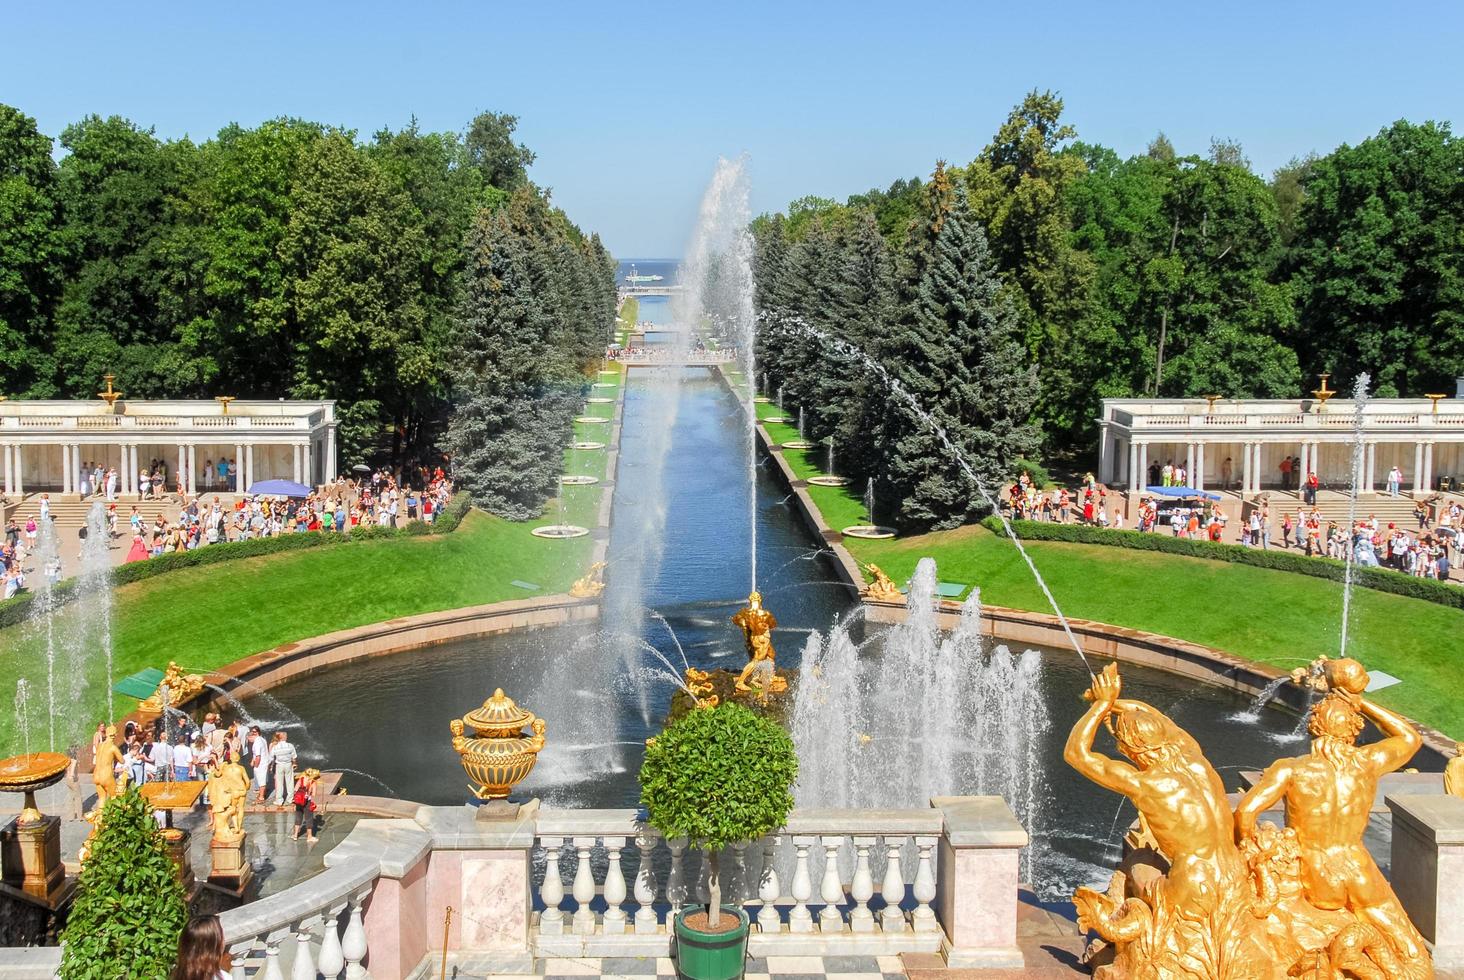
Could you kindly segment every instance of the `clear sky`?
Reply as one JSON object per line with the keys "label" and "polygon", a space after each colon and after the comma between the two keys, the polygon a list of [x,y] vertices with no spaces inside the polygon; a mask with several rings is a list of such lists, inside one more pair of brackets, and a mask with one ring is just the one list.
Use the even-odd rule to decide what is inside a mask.
{"label": "clear sky", "polygon": [[1162,128],[1182,153],[1206,151],[1212,137],[1236,139],[1264,175],[1296,155],[1366,138],[1397,118],[1454,120],[1464,97],[1464,2],[1231,2],[867,3],[736,2],[732,3],[409,3],[403,2],[73,3],[8,4],[0,69],[0,99],[34,116],[49,135],[87,113],[124,115],[168,137],[208,138],[224,124],[291,115],[352,128],[365,137],[381,126],[400,127],[415,114],[424,128],[460,130],[478,110],[519,114],[521,138],[540,156],[531,173],[584,228],[598,231],[620,257],[674,256],[682,251],[702,188],[718,155],[750,154],[756,211],[775,209],[806,193],[839,198],[931,169],[937,157],[965,163],[986,143],[1013,104],[1031,87],[1057,89],[1081,138],[1134,154]]}

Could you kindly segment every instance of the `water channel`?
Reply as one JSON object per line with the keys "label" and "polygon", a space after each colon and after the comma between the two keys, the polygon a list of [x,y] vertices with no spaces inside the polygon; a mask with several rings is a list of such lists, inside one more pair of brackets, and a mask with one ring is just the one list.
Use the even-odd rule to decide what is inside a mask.
{"label": "water channel", "polygon": [[[244,703],[265,724],[289,711],[308,723],[292,734],[311,763],[370,772],[395,794],[425,803],[450,804],[467,799],[465,780],[449,742],[448,723],[500,686],[548,722],[548,743],[522,792],[558,806],[634,807],[639,797],[636,776],[644,739],[660,730],[672,684],[659,662],[739,669],[744,657],[740,635],[727,619],[745,599],[748,534],[741,408],[724,386],[702,369],[691,369],[676,382],[674,423],[666,440],[666,378],[636,369],[627,387],[612,531],[606,620],[595,627],[567,627],[482,638],[360,662],[295,680]],[[1070,651],[1042,650],[1039,689],[1052,724],[1044,731],[1017,735],[1029,741],[1035,809],[1024,816],[1035,839],[1029,876],[1054,895],[1103,876],[1099,869],[1115,860],[1118,839],[1134,815],[1127,803],[1078,777],[1061,760],[1061,747],[1088,679]],[[817,543],[801,524],[771,466],[761,465],[756,483],[760,585],[778,620],[779,663],[796,668],[807,638],[858,612]],[[1152,670],[1125,667],[1125,694],[1162,707],[1197,737],[1230,789],[1238,788],[1238,772],[1302,750],[1305,744],[1292,736],[1293,716],[1264,710],[1254,722],[1234,719],[1249,703],[1240,696]],[[856,733],[872,729],[891,692],[870,689],[845,724]],[[884,657],[879,627],[852,626],[862,657]],[[659,561],[631,561],[645,545],[641,529],[664,522]],[[616,589],[632,590],[646,608],[640,616],[616,615]],[[382,786],[356,776],[346,781],[354,792],[383,794]],[[910,785],[905,806],[924,806],[930,788]],[[922,731],[918,721],[906,735],[916,742],[954,734]],[[616,568],[642,569],[646,581],[640,589]],[[662,468],[663,495],[641,471]],[[991,751],[971,735],[969,752]],[[965,792],[998,792],[1000,787],[968,786]]]}

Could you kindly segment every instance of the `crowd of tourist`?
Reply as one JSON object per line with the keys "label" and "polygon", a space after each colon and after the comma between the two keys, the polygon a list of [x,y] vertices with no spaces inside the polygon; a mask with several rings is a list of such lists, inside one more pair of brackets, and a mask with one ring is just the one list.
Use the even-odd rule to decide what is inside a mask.
{"label": "crowd of tourist", "polygon": [[[234,761],[246,767],[251,776],[251,802],[257,805],[294,806],[296,818],[292,840],[303,834],[311,844],[316,840],[320,770],[313,768],[299,769],[299,753],[283,729],[266,738],[258,724],[241,725],[236,721],[225,724],[216,713],[207,713],[200,725],[179,714],[156,718],[150,726],[128,721],[122,733],[114,775],[119,784],[138,785],[154,782],[204,781],[220,767]],[[102,758],[96,751],[109,736],[109,726],[99,723],[92,742],[93,758]],[[206,808],[209,802],[206,789],[200,800]]]}
{"label": "crowd of tourist", "polygon": [[[1460,565],[1456,552],[1464,550],[1464,505],[1453,499],[1418,500],[1414,507],[1415,530],[1401,527],[1395,522],[1383,522],[1371,513],[1348,529],[1345,522],[1327,517],[1315,505],[1317,484],[1313,473],[1300,480],[1302,500],[1295,512],[1280,507],[1273,515],[1268,494],[1243,507],[1232,534],[1227,534],[1233,522],[1219,501],[1200,493],[1170,497],[1148,493],[1139,496],[1133,524],[1137,531],[1169,534],[1184,539],[1234,543],[1264,549],[1276,547],[1344,561],[1351,556],[1359,566],[1389,568],[1410,575],[1447,582]],[[1109,505],[1107,489],[1088,474],[1076,490],[1059,487],[1041,491],[1023,472],[1005,493],[1013,518],[1121,529],[1125,524],[1122,504]],[[1184,467],[1167,464],[1149,473],[1157,487],[1184,487]],[[1397,476],[1389,473],[1389,489],[1396,491]]]}

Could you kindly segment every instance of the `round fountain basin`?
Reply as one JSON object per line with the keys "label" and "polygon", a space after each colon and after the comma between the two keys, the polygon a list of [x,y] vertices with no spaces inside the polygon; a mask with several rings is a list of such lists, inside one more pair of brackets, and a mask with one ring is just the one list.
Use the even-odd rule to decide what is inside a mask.
{"label": "round fountain basin", "polygon": [[0,792],[34,792],[54,784],[62,778],[69,763],[69,758],[63,754],[51,752],[34,752],[0,760]]}
{"label": "round fountain basin", "polygon": [[608,424],[611,420],[596,416],[579,416],[574,418],[574,422],[588,424]]}
{"label": "round fountain basin", "polygon": [[779,415],[765,417],[759,421],[765,423],[788,424],[793,421],[791,418]]}
{"label": "round fountain basin", "polygon": [[578,441],[571,443],[571,449],[582,451],[594,451],[603,450],[606,444],[602,442],[588,441]]}
{"label": "round fountain basin", "polygon": [[780,448],[786,449],[805,450],[815,448],[818,444],[808,440],[798,439],[780,444]]}
{"label": "round fountain basin", "polygon": [[587,404],[614,404],[615,399],[607,397],[591,397],[587,399]]}
{"label": "round fountain basin", "polygon": [[753,400],[755,403],[762,404],[767,404],[772,402],[772,399],[766,396],[755,396]]}
{"label": "round fountain basin", "polygon": [[895,537],[896,533],[895,529],[890,527],[874,525],[854,525],[841,528],[841,534],[845,536],[863,539],[887,539]]}
{"label": "round fountain basin", "polygon": [[849,478],[834,476],[822,475],[811,477],[806,481],[811,485],[825,487],[840,487],[848,485],[850,482]]}
{"label": "round fountain basin", "polygon": [[614,388],[618,386],[614,383],[604,382],[597,382],[592,385],[592,387],[602,389]]}
{"label": "round fountain basin", "polygon": [[530,533],[537,537],[551,539],[568,539],[582,537],[589,534],[589,529],[576,525],[560,524],[558,525],[549,525],[532,529]]}
{"label": "round fountain basin", "polygon": [[600,478],[591,475],[577,474],[567,474],[560,477],[560,484],[568,486],[582,486],[595,484],[600,482]]}

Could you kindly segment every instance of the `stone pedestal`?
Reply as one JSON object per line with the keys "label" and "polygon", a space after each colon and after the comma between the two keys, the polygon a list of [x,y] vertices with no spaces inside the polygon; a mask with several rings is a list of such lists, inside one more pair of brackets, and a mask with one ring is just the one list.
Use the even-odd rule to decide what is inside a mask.
{"label": "stone pedestal", "polygon": [[211,870],[207,880],[208,885],[236,897],[241,897],[252,877],[252,868],[245,858],[244,849],[247,834],[241,834],[236,841],[221,841],[216,837],[210,842]]}
{"label": "stone pedestal", "polygon": [[1003,799],[995,797],[936,797],[930,803],[943,813],[944,831],[939,844],[935,907],[946,934],[946,958],[951,968],[1021,968],[1025,963],[1017,942],[1019,850],[1028,844],[1028,836]]}
{"label": "stone pedestal", "polygon": [[1419,932],[1433,945],[1433,963],[1438,970],[1464,970],[1464,799],[1448,795],[1420,796],[1389,796],[1385,800],[1392,813],[1391,882],[1395,893]]}
{"label": "stone pedestal", "polygon": [[59,905],[69,891],[60,853],[60,817],[43,815],[38,821],[23,825],[18,818],[11,820],[0,833],[0,863],[3,867],[3,879],[5,883],[19,889],[54,909]]}
{"label": "stone pedestal", "polygon": [[174,863],[179,881],[186,895],[192,896],[197,888],[197,884],[191,863],[190,846],[191,835],[188,831],[169,827],[162,831],[168,856]]}

